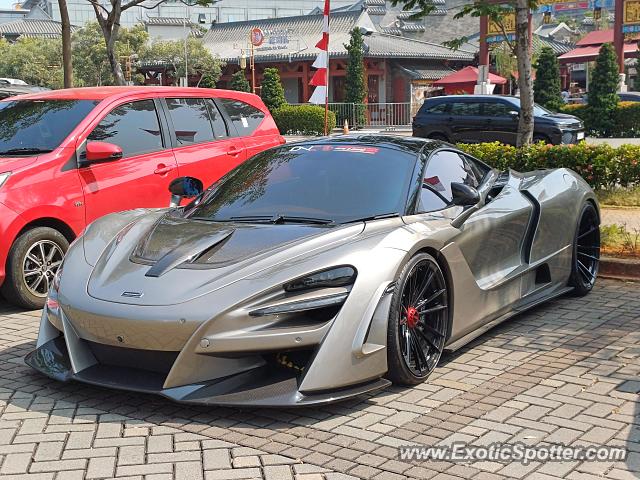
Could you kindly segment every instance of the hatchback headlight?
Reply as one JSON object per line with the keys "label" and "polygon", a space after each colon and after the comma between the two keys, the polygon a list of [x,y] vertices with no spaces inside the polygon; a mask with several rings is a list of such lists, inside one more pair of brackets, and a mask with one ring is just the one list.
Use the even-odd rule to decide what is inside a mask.
{"label": "hatchback headlight", "polygon": [[11,172],[3,172],[5,173],[0,173],[0,187],[4,184],[11,174]]}
{"label": "hatchback headlight", "polygon": [[313,273],[306,276],[298,278],[283,285],[284,290],[288,292],[295,292],[318,288],[328,288],[346,286],[354,283],[356,276],[356,270],[350,266],[340,266],[329,269]]}

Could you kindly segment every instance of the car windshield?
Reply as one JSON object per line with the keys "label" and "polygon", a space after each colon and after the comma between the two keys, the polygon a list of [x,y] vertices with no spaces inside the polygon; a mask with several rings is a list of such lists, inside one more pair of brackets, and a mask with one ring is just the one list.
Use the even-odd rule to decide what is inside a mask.
{"label": "car windshield", "polygon": [[0,155],[30,155],[50,151],[58,147],[61,143],[87,114],[94,108],[97,102],[88,100],[12,100],[0,102]]}
{"label": "car windshield", "polygon": [[235,221],[284,223],[288,222],[309,223],[342,223],[404,213],[410,180],[414,170],[417,154],[412,151],[357,144],[336,144],[329,145],[292,145],[266,151],[251,158],[230,172],[209,190],[199,204],[188,208],[187,217],[217,221]]}
{"label": "car windshield", "polygon": [[534,116],[543,116],[552,115],[553,113],[545,108],[537,104],[534,104]]}

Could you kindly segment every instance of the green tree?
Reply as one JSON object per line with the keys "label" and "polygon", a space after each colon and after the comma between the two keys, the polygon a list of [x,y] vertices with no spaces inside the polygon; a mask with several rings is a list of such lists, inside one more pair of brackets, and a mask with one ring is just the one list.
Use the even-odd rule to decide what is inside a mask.
{"label": "green tree", "polygon": [[286,104],[284,93],[284,89],[281,82],[278,69],[276,68],[266,68],[264,71],[261,87],[260,95],[265,104],[269,109],[270,111],[274,111]]}
{"label": "green tree", "polygon": [[614,115],[618,101],[617,91],[619,80],[617,61],[617,56],[612,43],[606,43],[602,45],[599,53],[589,86],[588,99],[588,115],[594,128],[598,131],[599,134],[607,136],[611,134],[614,126]]}
{"label": "green tree", "polygon": [[61,18],[61,31],[62,51],[63,67],[64,87],[69,88],[73,87],[72,49],[71,42],[71,27],[66,0],[58,0],[58,4]]}
{"label": "green tree", "polygon": [[63,88],[63,74],[61,61],[62,53],[62,42],[58,39],[24,38],[20,38],[14,44],[0,38],[0,77],[19,78],[30,84],[50,88]]}
{"label": "green tree", "polygon": [[557,111],[562,107],[564,103],[561,96],[560,75],[559,63],[556,56],[551,48],[547,47],[543,47],[540,52],[539,56],[535,65],[536,71],[536,77],[534,81],[534,97],[536,102],[550,109]]}
{"label": "green tree", "polygon": [[[121,67],[116,48],[116,42],[120,39],[121,21],[121,17],[122,13],[136,6],[140,6],[141,8],[152,9],[156,8],[167,0],[160,0],[151,6],[145,5],[146,0],[111,0],[108,2],[101,2],[97,0],[87,0],[93,7],[97,22],[103,37],[106,54],[114,81],[118,85],[125,85],[125,78]],[[193,6],[197,5],[202,6],[209,6],[214,0],[181,0],[182,4]]]}
{"label": "green tree", "polygon": [[246,77],[244,69],[241,69],[234,73],[231,77],[229,88],[236,91],[249,92],[251,91],[251,87],[249,82]]}
{"label": "green tree", "polygon": [[[215,87],[216,82],[219,80],[223,63],[209,52],[200,40],[195,38],[189,38],[187,41],[187,64],[185,67],[185,54],[184,41],[180,40],[172,41],[156,41],[142,49],[139,58],[141,63],[152,63],[165,64],[173,69],[175,81],[181,77],[189,76],[200,75],[199,86],[205,86],[209,88]],[[185,68],[188,68],[188,72],[185,72]]]}
{"label": "green tree", "polygon": [[360,28],[354,28],[350,33],[350,39],[349,44],[344,44],[348,56],[345,83],[345,102],[355,104],[354,118],[356,125],[363,125],[365,120],[364,115],[364,102],[367,96],[364,62],[364,42],[362,33]]}
{"label": "green tree", "polygon": [[[89,22],[81,29],[75,31],[72,39],[73,51],[73,63],[75,82],[78,86],[93,86],[112,85],[116,83],[112,73],[101,31],[97,22]],[[119,39],[113,47],[119,61],[122,57],[136,55],[144,49],[149,38],[147,33],[141,24],[128,29],[123,27],[119,32]]]}

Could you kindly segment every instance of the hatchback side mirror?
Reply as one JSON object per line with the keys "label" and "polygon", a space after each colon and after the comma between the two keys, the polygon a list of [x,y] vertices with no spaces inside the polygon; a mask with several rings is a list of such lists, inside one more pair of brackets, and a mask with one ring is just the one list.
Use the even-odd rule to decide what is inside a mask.
{"label": "hatchback side mirror", "polygon": [[171,194],[171,201],[170,206],[174,207],[178,206],[183,198],[191,198],[196,197],[203,192],[203,182],[197,178],[185,176],[186,177],[179,177],[173,180],[169,185],[169,191]]}
{"label": "hatchback side mirror", "polygon": [[123,158],[123,152],[120,146],[111,143],[96,141],[91,141],[86,143],[86,149],[83,161],[85,163],[92,163],[113,161]]}
{"label": "hatchback side mirror", "polygon": [[480,196],[478,190],[468,185],[463,183],[453,182],[451,184],[451,188],[453,203],[454,205],[463,206],[472,206],[478,204],[480,200]]}
{"label": "hatchback side mirror", "polygon": [[519,112],[514,110],[510,111],[509,110],[508,114],[513,120],[518,119],[519,115]]}

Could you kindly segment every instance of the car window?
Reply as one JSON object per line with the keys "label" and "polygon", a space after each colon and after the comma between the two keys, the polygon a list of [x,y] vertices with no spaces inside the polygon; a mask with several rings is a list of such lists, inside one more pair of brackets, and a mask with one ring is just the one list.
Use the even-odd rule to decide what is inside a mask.
{"label": "car window", "polygon": [[265,115],[262,111],[242,101],[229,99],[220,99],[220,101],[233,123],[239,135],[248,135],[254,132],[263,120]]}
{"label": "car window", "polygon": [[179,146],[214,141],[214,135],[207,105],[203,99],[195,98],[167,98],[166,101],[175,131],[177,141]]}
{"label": "car window", "polygon": [[431,114],[442,114],[446,112],[447,108],[447,103],[441,103],[430,107],[426,107],[426,112],[430,113]]}
{"label": "car window", "polygon": [[0,152],[29,148],[40,150],[52,150],[58,147],[62,142],[95,107],[97,102],[89,100],[11,100],[0,102]]}
{"label": "car window", "polygon": [[125,104],[117,107],[104,117],[87,138],[91,141],[102,141],[112,143],[121,147],[124,158],[148,152],[156,151],[163,148],[163,142],[157,114],[153,100],[149,99]]}
{"label": "car window", "polygon": [[478,178],[478,173],[474,169],[471,163],[458,153],[453,151],[437,151],[428,161],[423,180],[424,185],[427,186],[444,197],[448,202],[452,201],[451,184],[455,182],[464,183],[475,188],[479,185],[481,178]]}
{"label": "car window", "polygon": [[474,102],[455,102],[451,104],[451,109],[450,111],[452,115],[468,116],[475,115],[480,115],[480,103]]}
{"label": "car window", "polygon": [[426,185],[422,186],[420,194],[417,207],[417,213],[431,212],[435,211],[440,210],[448,206],[448,201],[441,196]]}
{"label": "car window", "polygon": [[221,138],[228,137],[229,134],[227,126],[225,121],[217,106],[215,104],[212,99],[206,99],[205,101],[208,105],[211,122],[215,138]]}
{"label": "car window", "polygon": [[504,103],[498,102],[485,102],[484,105],[484,115],[489,116],[508,116],[510,111],[514,111],[516,109]]}

